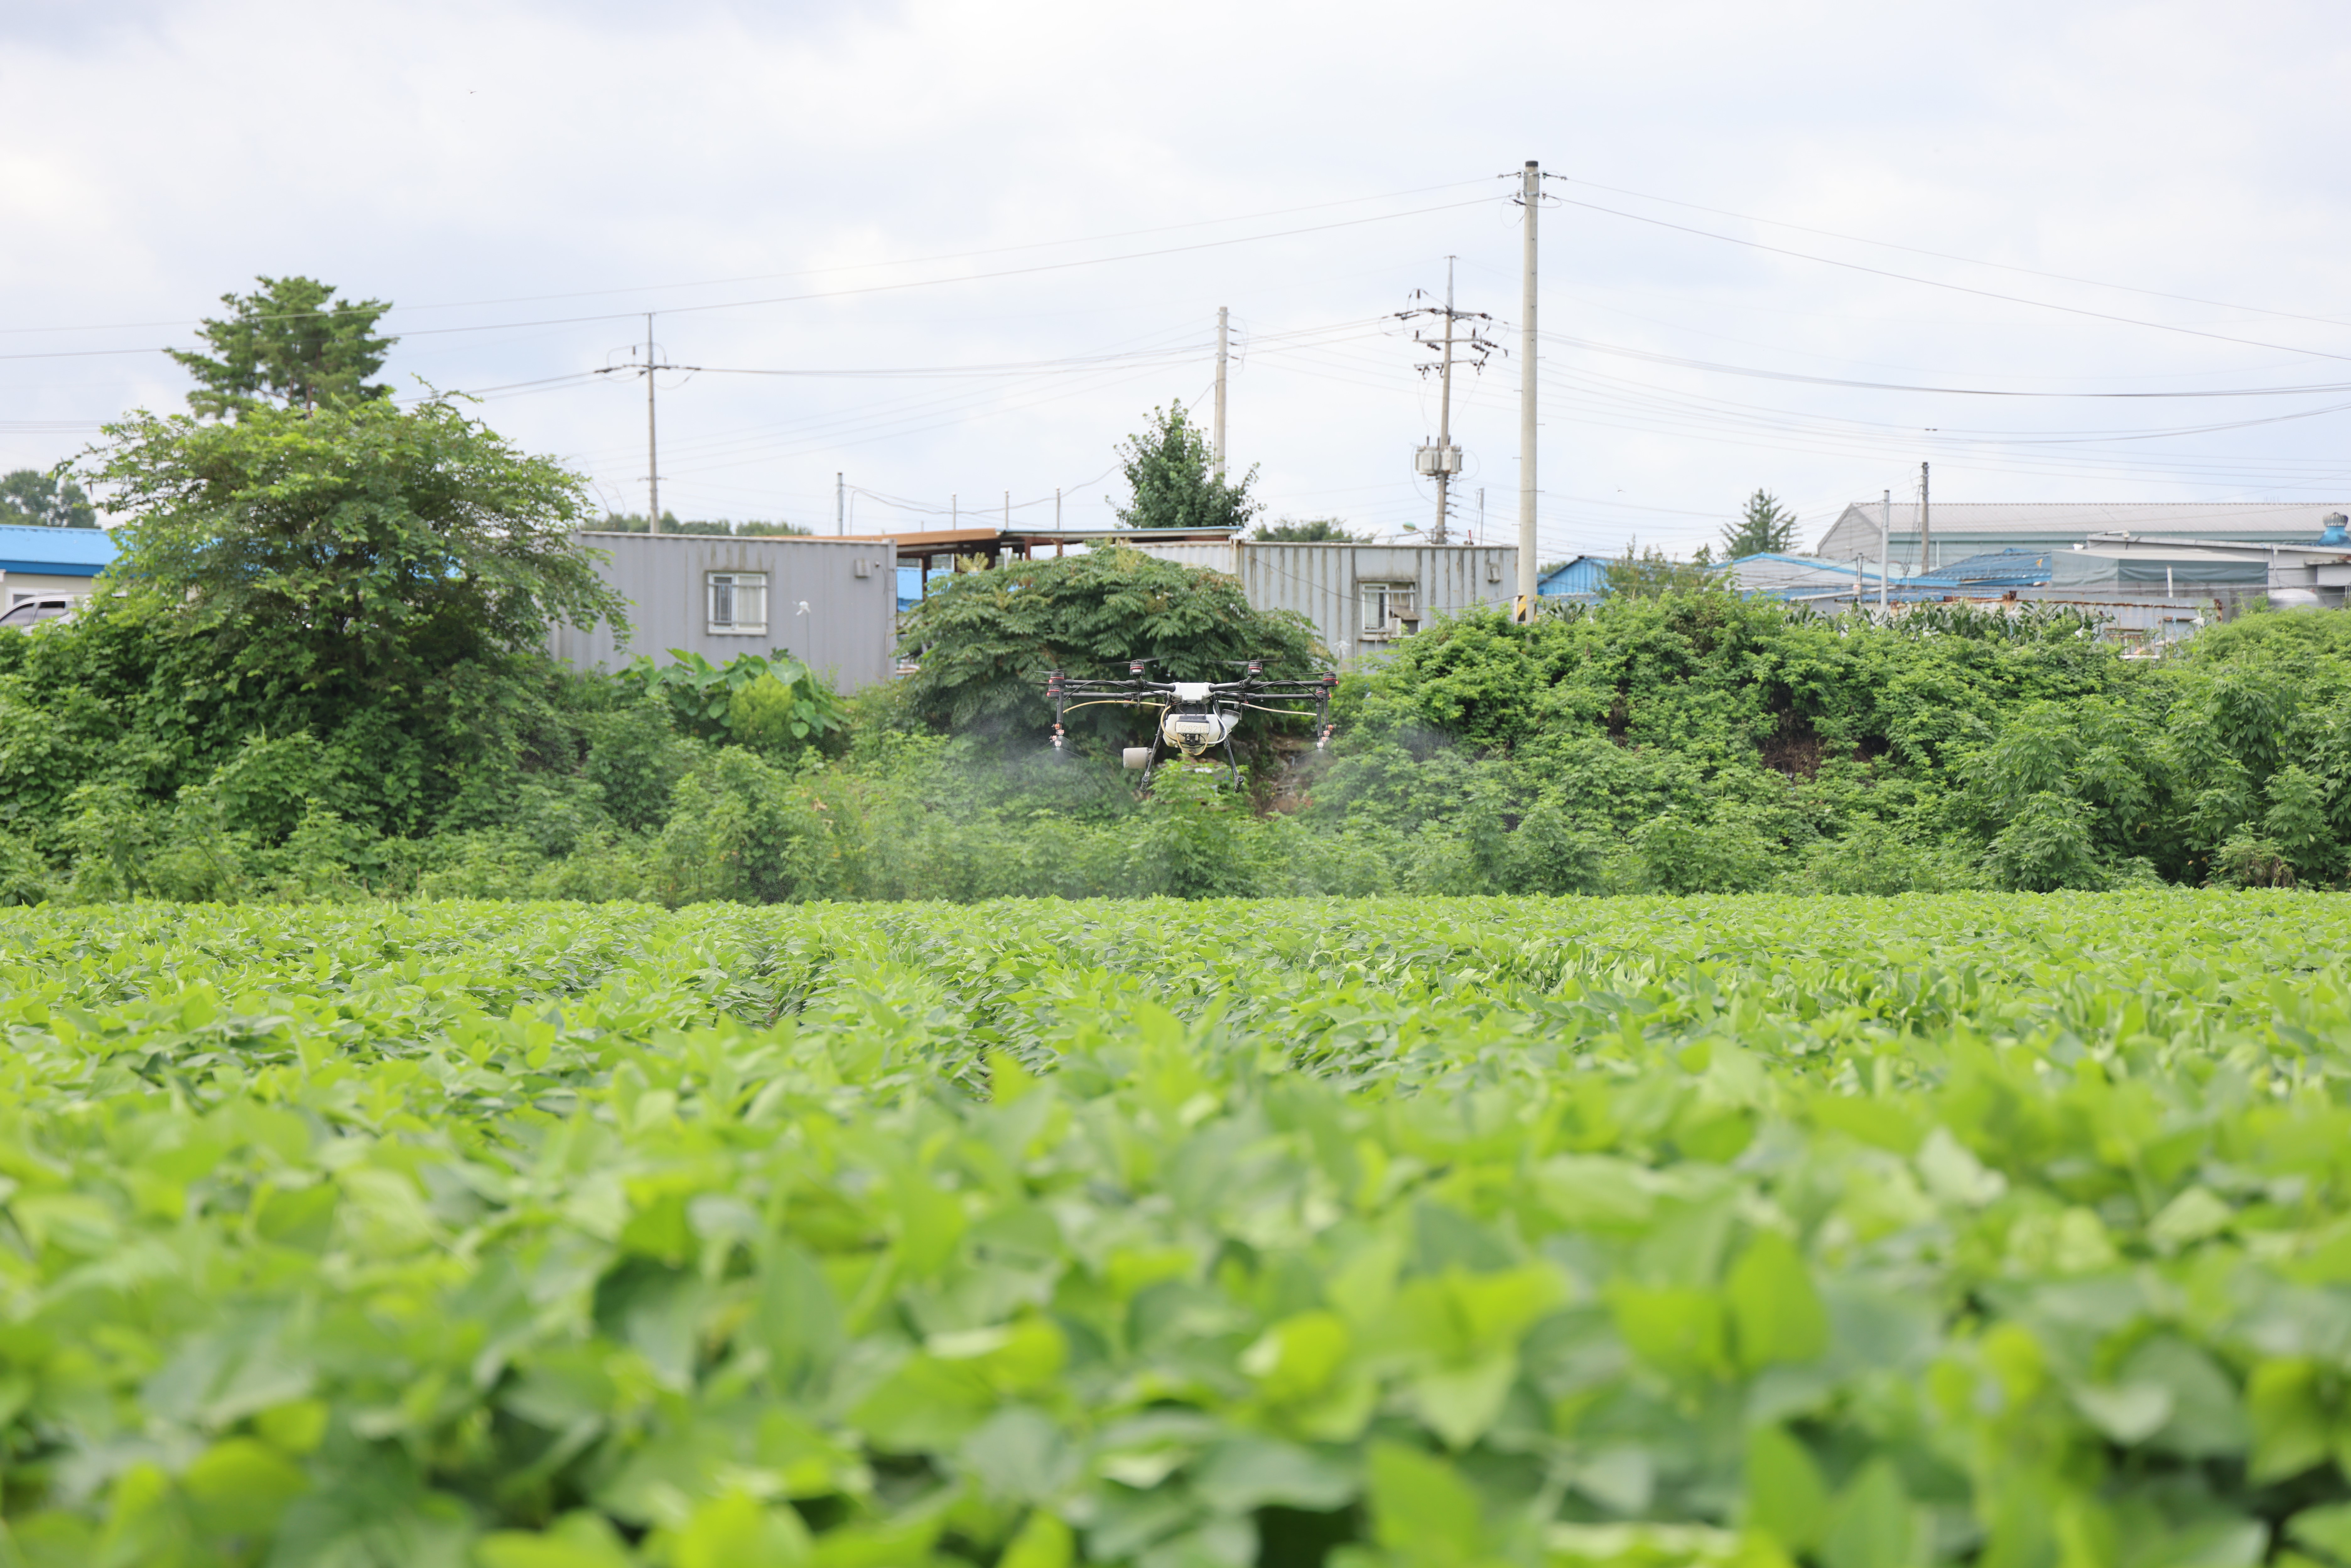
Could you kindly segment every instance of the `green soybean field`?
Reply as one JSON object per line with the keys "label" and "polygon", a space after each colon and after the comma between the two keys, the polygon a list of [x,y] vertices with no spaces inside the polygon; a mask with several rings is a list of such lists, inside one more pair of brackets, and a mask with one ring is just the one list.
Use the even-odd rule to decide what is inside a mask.
{"label": "green soybean field", "polygon": [[2351,904],[2324,894],[2158,892],[2104,894],[643,907],[468,904],[42,908],[0,915],[0,1564],[464,1568],[1137,1564],[1138,1568],[1736,1563],[1750,1568],[2230,1568],[2351,1564]]}

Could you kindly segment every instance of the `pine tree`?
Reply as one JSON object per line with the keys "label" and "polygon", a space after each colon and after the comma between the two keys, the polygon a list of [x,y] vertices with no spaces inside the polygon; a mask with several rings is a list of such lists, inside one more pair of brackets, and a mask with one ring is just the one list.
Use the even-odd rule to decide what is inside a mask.
{"label": "pine tree", "polygon": [[1726,559],[1734,559],[1756,554],[1784,553],[1793,549],[1798,517],[1783,508],[1776,498],[1760,488],[1746,502],[1740,521],[1722,529]]}
{"label": "pine tree", "polygon": [[308,277],[256,277],[262,290],[249,296],[223,295],[232,312],[225,319],[204,319],[197,329],[214,355],[173,349],[166,351],[202,383],[187,399],[199,415],[220,417],[276,402],[308,413],[329,402],[350,402],[389,396],[389,386],[366,384],[397,339],[376,333],[376,321],[392,307],[384,300],[335,300],[332,287]]}

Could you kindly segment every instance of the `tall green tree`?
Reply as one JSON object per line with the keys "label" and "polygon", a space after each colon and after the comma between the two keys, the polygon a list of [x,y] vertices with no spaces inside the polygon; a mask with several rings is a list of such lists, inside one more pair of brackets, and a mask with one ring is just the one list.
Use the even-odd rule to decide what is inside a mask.
{"label": "tall green tree", "polygon": [[1147,427],[1115,448],[1130,490],[1130,505],[1114,510],[1123,526],[1138,528],[1243,528],[1264,508],[1248,494],[1259,473],[1254,466],[1236,484],[1217,474],[1207,439],[1179,403],[1153,411]]}
{"label": "tall green tree", "polygon": [[96,513],[82,487],[70,478],[56,473],[22,468],[0,477],[0,524],[97,528]]}
{"label": "tall green tree", "polygon": [[1782,507],[1777,498],[1760,488],[1745,502],[1740,518],[1722,530],[1726,559],[1732,559],[1757,554],[1787,552],[1793,549],[1798,520],[1795,515]]}
{"label": "tall green tree", "polygon": [[368,382],[397,340],[376,331],[377,320],[392,308],[388,301],[337,299],[332,286],[304,277],[276,278],[256,277],[261,288],[252,295],[223,295],[231,313],[224,319],[206,319],[197,329],[212,351],[166,350],[201,383],[187,401],[198,414],[222,418],[274,403],[308,413],[327,404],[384,398],[390,387]]}
{"label": "tall green tree", "polygon": [[407,410],[373,399],[322,403],[310,413],[253,404],[234,423],[141,413],[108,428],[108,442],[93,451],[90,472],[131,517],[113,576],[129,589],[175,605],[185,626],[213,641],[223,675],[287,691],[333,688],[345,699],[411,690],[456,666],[537,650],[554,622],[625,623],[625,601],[601,580],[572,532],[590,512],[581,479],[549,458],[527,455],[444,400]]}

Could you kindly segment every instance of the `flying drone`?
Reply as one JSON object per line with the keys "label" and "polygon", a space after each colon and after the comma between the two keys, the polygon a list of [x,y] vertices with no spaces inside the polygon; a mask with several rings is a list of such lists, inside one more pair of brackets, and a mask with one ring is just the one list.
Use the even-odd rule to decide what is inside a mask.
{"label": "flying drone", "polygon": [[[1228,661],[1243,673],[1238,679],[1222,682],[1162,682],[1147,679],[1146,669],[1155,660],[1130,660],[1128,680],[1070,677],[1056,670],[1048,676],[1047,694],[1056,709],[1051,745],[1058,752],[1065,744],[1065,713],[1079,707],[1111,705],[1162,710],[1152,745],[1123,748],[1123,767],[1149,774],[1170,754],[1194,771],[1216,771],[1216,765],[1202,759],[1220,747],[1230,780],[1238,784],[1238,770],[1230,738],[1246,710],[1314,720],[1316,749],[1322,749],[1332,733],[1329,706],[1338,680],[1332,673],[1304,680],[1266,679],[1262,660]],[[1266,706],[1309,702],[1315,703],[1311,713],[1296,706]]]}

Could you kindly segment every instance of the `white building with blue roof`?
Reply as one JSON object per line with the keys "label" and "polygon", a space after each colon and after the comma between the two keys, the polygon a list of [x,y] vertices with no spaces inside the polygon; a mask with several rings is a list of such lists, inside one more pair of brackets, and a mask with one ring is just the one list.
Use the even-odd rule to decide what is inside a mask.
{"label": "white building with blue roof", "polygon": [[64,596],[78,600],[93,592],[94,579],[117,557],[116,540],[106,529],[0,524],[0,602],[10,606],[27,599]]}
{"label": "white building with blue roof", "polygon": [[[1813,553],[1821,559],[1875,567],[1884,551],[1897,573],[1935,570],[1984,554],[2007,550],[2071,549],[2093,533],[2124,531],[2142,539],[2194,538],[2238,542],[2290,543],[2315,538],[2328,514],[2346,509],[2344,502],[2272,502],[1987,503],[1938,501],[1924,511],[1916,500],[1851,502],[1824,533]],[[1921,561],[1923,530],[1930,560]]]}

